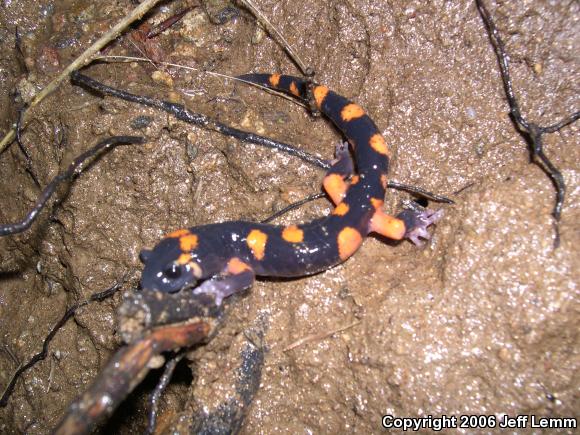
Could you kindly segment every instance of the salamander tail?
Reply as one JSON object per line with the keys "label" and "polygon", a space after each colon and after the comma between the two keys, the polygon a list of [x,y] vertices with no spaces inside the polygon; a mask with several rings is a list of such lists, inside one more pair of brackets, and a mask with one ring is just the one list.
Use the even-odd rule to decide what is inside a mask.
{"label": "salamander tail", "polygon": [[266,74],[257,73],[253,74],[248,74],[237,76],[237,78],[244,81],[262,86],[267,88],[284,92],[299,98],[304,99],[306,94],[306,83],[301,78],[286,75],[276,74]]}

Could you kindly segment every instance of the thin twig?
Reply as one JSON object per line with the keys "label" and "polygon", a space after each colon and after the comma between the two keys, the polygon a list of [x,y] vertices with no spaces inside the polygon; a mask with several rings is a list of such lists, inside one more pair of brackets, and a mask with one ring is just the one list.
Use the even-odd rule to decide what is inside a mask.
{"label": "thin twig", "polygon": [[169,359],[165,365],[163,373],[151,396],[149,403],[150,407],[148,427],[145,433],[151,435],[155,433],[160,398],[167,387],[179,362],[184,358],[185,352],[181,351],[181,352]]}
{"label": "thin twig", "polygon": [[[70,73],[91,62],[95,54],[113,40],[125,29],[133,22],[139,19],[156,4],[161,0],[145,0],[87,49],[70,64],[55,78],[36,95],[29,104],[29,108],[35,107],[39,103],[59,86],[63,80],[68,79]],[[15,136],[16,129],[12,127],[0,142],[0,154],[11,143]],[[26,123],[27,119],[27,111],[24,115],[23,122]]]}
{"label": "thin twig", "polygon": [[272,215],[265,219],[260,222],[264,224],[268,223],[285,214],[300,207],[305,204],[314,200],[326,197],[325,193],[320,192],[320,193],[313,194],[303,199],[293,203],[282,209],[276,212]]}
{"label": "thin twig", "polygon": [[544,153],[543,149],[542,134],[547,133],[553,133],[570,124],[580,118],[580,111],[577,111],[569,117],[551,126],[543,127],[529,121],[522,115],[513,87],[509,70],[509,57],[506,53],[505,46],[491,17],[482,0],[476,0],[478,9],[486,27],[499,64],[502,79],[512,118],[517,128],[529,143],[531,148],[532,160],[541,167],[544,172],[550,177],[556,188],[556,199],[552,214],[555,221],[555,231],[554,248],[559,247],[559,229],[558,225],[565,198],[566,186],[561,172],[548,158]]}
{"label": "thin twig", "polygon": [[174,25],[184,17],[189,11],[193,9],[192,7],[188,7],[174,15],[168,18],[157,25],[153,28],[145,35],[146,39],[150,39],[155,37]]}
{"label": "thin twig", "polygon": [[256,6],[251,0],[238,0],[248,9],[249,9],[259,22],[276,42],[283,48],[305,76],[312,76],[313,72],[311,68],[306,65],[282,35],[272,24],[268,19]]}
{"label": "thin twig", "polygon": [[362,322],[358,320],[352,323],[335,329],[330,331],[316,334],[312,334],[299,339],[285,347],[282,351],[286,352],[302,345],[309,342],[318,341],[325,339],[337,333],[342,332],[355,326],[356,326]]}
{"label": "thin twig", "polygon": [[84,169],[83,164],[86,160],[96,155],[101,152],[121,144],[130,144],[143,143],[145,138],[133,136],[114,136],[104,140],[75,158],[65,171],[57,175],[45,188],[40,195],[31,211],[21,220],[15,223],[10,224],[0,225],[0,237],[19,233],[24,231],[29,228],[42,210],[60,183],[70,178],[79,173]]}
{"label": "thin twig", "polygon": [[445,196],[433,193],[425,189],[420,187],[398,182],[393,180],[389,180],[387,184],[387,188],[391,188],[397,190],[405,191],[435,202],[441,203],[452,204],[456,204],[453,200]]}
{"label": "thin twig", "polygon": [[111,296],[120,289],[124,281],[123,278],[104,291],[91,295],[88,299],[77,303],[68,309],[59,321],[53,327],[43,342],[42,350],[31,357],[29,361],[22,365],[16,370],[4,391],[0,399],[0,407],[4,407],[7,405],[9,398],[13,391],[17,381],[22,374],[38,362],[46,358],[48,351],[48,346],[56,334],[68,320],[69,318],[73,316],[78,309],[94,301],[101,301]]}
{"label": "thin twig", "polygon": [[25,158],[26,166],[26,170],[31,176],[36,186],[40,189],[40,183],[33,169],[32,160],[23,142],[21,132],[22,134],[22,120],[25,112],[28,106],[24,106],[18,110],[18,116],[16,126],[16,140],[19,147]]}
{"label": "thin twig", "polygon": [[71,74],[71,79],[74,84],[80,85],[101,93],[123,99],[128,101],[163,110],[173,115],[177,119],[199,127],[218,132],[224,135],[236,138],[243,142],[251,143],[270,148],[276,149],[299,158],[304,161],[322,168],[326,168],[327,164],[325,160],[289,145],[275,140],[228,126],[205,115],[193,112],[188,109],[183,105],[150,97],[137,95],[108,86],[80,73],[76,71]]}
{"label": "thin twig", "polygon": [[321,113],[316,104],[313,92],[315,84],[313,80],[315,73],[314,69],[306,65],[282,35],[273,25],[268,19],[257,7],[251,0],[239,0],[245,7],[249,9],[259,22],[266,29],[269,34],[286,52],[298,67],[305,77],[306,87],[306,98],[305,100],[310,113],[313,117],[320,117]]}
{"label": "thin twig", "polygon": [[[93,58],[96,60],[107,62],[113,61],[120,62],[144,62],[153,64],[156,68],[159,65],[177,68],[204,74],[215,77],[247,84],[253,86],[271,94],[281,97],[305,108],[308,106],[300,100],[290,96],[285,93],[256,83],[250,82],[240,78],[202,69],[184,65],[168,62],[158,61],[154,61],[145,57],[126,56],[114,55],[104,55]],[[186,91],[182,91],[185,95],[189,95]]]}

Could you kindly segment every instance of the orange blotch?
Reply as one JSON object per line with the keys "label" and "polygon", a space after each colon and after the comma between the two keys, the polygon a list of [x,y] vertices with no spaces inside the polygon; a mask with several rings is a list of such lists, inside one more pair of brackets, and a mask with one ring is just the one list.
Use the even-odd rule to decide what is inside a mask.
{"label": "orange blotch", "polygon": [[259,260],[263,259],[265,255],[265,250],[268,237],[265,233],[259,230],[255,229],[248,234],[246,242],[255,258]]}
{"label": "orange blotch", "polygon": [[388,185],[388,179],[387,175],[383,174],[380,178],[381,185],[382,185],[384,189],[386,189]]}
{"label": "orange blotch", "polygon": [[300,95],[300,93],[294,81],[292,81],[289,88],[291,93],[296,96],[299,97]]}
{"label": "orange blotch", "polygon": [[177,230],[167,234],[165,237],[166,238],[177,238],[190,234],[190,231],[187,229],[180,229],[178,230]]}
{"label": "orange blotch", "polygon": [[343,216],[347,214],[349,210],[349,206],[345,202],[341,202],[341,203],[337,205],[337,207],[333,210],[332,214],[340,216]]}
{"label": "orange blotch", "polygon": [[386,143],[382,135],[378,133],[376,133],[370,138],[369,143],[372,149],[376,151],[377,153],[382,154],[388,156],[390,155],[390,152]]}
{"label": "orange blotch", "polygon": [[191,254],[188,254],[184,253],[179,256],[177,260],[177,263],[181,265],[184,265],[189,263],[191,259]]}
{"label": "orange blotch", "polygon": [[302,243],[304,236],[304,231],[299,228],[295,225],[291,225],[287,227],[282,231],[282,238],[286,241],[292,243]]}
{"label": "orange blotch", "polygon": [[279,74],[272,74],[271,76],[270,74],[269,81],[270,85],[275,88],[278,87],[280,81],[281,75]]}
{"label": "orange blotch", "polygon": [[364,109],[358,105],[354,103],[350,103],[345,106],[341,111],[341,116],[342,120],[348,122],[352,120],[357,119],[365,115]]}
{"label": "orange blotch", "polygon": [[247,264],[236,257],[235,257],[230,260],[229,261],[227,265],[227,272],[231,274],[236,275],[242,273],[246,271],[251,270],[251,267]]}
{"label": "orange blotch", "polygon": [[358,175],[354,175],[351,179],[350,183],[352,184],[350,185],[354,185],[357,184],[360,180],[360,176]]}
{"label": "orange blotch", "polygon": [[406,230],[404,222],[401,220],[386,214],[381,209],[377,209],[372,218],[370,224],[370,230],[389,238],[396,240],[401,240],[404,236]]}
{"label": "orange blotch", "polygon": [[317,86],[313,88],[313,93],[316,104],[318,108],[319,109],[320,109],[322,105],[328,94],[329,90],[327,87],[323,86]]}
{"label": "orange blotch", "polygon": [[179,239],[180,245],[180,249],[184,252],[188,252],[194,250],[198,245],[198,236],[194,234],[189,234],[187,235],[181,236]]}
{"label": "orange blotch", "polygon": [[194,276],[199,279],[203,276],[203,272],[201,266],[197,263],[192,261],[189,264],[192,270]]}
{"label": "orange blotch", "polygon": [[373,207],[378,210],[379,209],[381,209],[384,203],[385,202],[381,199],[375,198],[371,198],[370,201]]}
{"label": "orange blotch", "polygon": [[361,246],[363,238],[359,232],[355,229],[351,227],[345,227],[338,235],[337,240],[339,255],[340,259],[344,261],[348,258]]}
{"label": "orange blotch", "polygon": [[339,204],[343,199],[348,188],[348,184],[344,180],[339,174],[328,174],[323,180],[323,186],[325,190],[330,197],[334,204]]}

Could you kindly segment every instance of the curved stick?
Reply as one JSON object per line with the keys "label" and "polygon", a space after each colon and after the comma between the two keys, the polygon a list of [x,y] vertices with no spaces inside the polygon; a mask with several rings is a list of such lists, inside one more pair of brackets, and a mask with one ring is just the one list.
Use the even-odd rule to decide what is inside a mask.
{"label": "curved stick", "polygon": [[115,409],[144,378],[149,371],[148,365],[155,356],[159,355],[163,352],[183,347],[188,347],[205,340],[209,335],[212,329],[210,324],[203,320],[196,320],[189,323],[161,327],[152,331],[142,339],[130,345],[120,349],[101,372],[93,384],[83,395],[70,405],[68,412],[55,430],[55,434],[60,435],[89,433],[95,425],[112,415]]}
{"label": "curved stick", "polygon": [[73,161],[65,171],[57,175],[45,188],[40,195],[31,211],[21,220],[15,223],[10,224],[0,225],[0,237],[19,233],[28,229],[41,211],[60,183],[70,178],[79,173],[84,169],[83,165],[86,160],[102,152],[121,144],[133,144],[142,143],[146,140],[142,137],[132,136],[113,136],[100,142],[92,148],[86,151],[73,160]]}
{"label": "curved stick", "polygon": [[73,84],[83,86],[106,95],[112,96],[143,105],[160,109],[171,114],[177,119],[199,127],[218,132],[227,136],[233,137],[241,141],[279,150],[299,158],[306,162],[324,169],[330,167],[326,161],[306,152],[284,143],[249,132],[230,127],[203,114],[192,112],[183,105],[150,97],[132,94],[126,91],[114,88],[99,82],[75,70],[71,75],[71,80]]}

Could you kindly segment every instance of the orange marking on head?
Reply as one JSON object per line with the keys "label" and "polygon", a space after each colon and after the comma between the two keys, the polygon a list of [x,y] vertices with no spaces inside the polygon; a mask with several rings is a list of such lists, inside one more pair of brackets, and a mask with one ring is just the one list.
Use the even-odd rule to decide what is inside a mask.
{"label": "orange marking on head", "polygon": [[290,92],[294,95],[298,97],[300,96],[300,93],[295,82],[293,81],[292,81],[289,88]]}
{"label": "orange marking on head", "polygon": [[340,216],[343,216],[347,214],[349,210],[349,206],[345,202],[341,202],[341,203],[337,205],[335,209],[333,210],[332,214]]}
{"label": "orange marking on head", "polygon": [[282,238],[286,241],[292,243],[301,243],[304,238],[304,234],[303,230],[299,228],[295,225],[291,225],[283,229],[282,234]]}
{"label": "orange marking on head", "polygon": [[199,279],[203,276],[203,272],[201,266],[197,263],[192,261],[188,263],[192,270],[195,277]]}
{"label": "orange marking on head", "polygon": [[314,87],[313,92],[314,98],[318,109],[320,109],[322,105],[328,94],[329,90],[327,87],[319,85],[319,86]]}
{"label": "orange marking on head", "polygon": [[198,236],[194,234],[190,234],[182,236],[179,239],[180,245],[180,249],[184,252],[188,252],[193,250],[197,247],[198,243]]}
{"label": "orange marking on head", "polygon": [[369,143],[372,149],[374,149],[377,153],[382,154],[388,156],[390,156],[390,152],[385,140],[381,134],[377,133],[370,138]]}
{"label": "orange marking on head", "polygon": [[382,185],[384,189],[386,189],[388,185],[388,178],[386,174],[384,174],[380,176],[380,180],[381,184]]}
{"label": "orange marking on head", "polygon": [[370,201],[373,207],[378,210],[381,209],[384,203],[385,202],[381,199],[377,198],[371,198]]}
{"label": "orange marking on head", "polygon": [[352,120],[357,119],[365,115],[364,109],[358,105],[354,103],[350,103],[345,106],[341,111],[341,116],[342,120],[348,122]]}
{"label": "orange marking on head", "polygon": [[176,261],[176,263],[183,266],[188,264],[192,271],[194,276],[199,279],[203,276],[202,270],[199,264],[193,261],[192,262],[191,254],[187,254],[185,253],[180,255]]}
{"label": "orange marking on head", "polygon": [[338,235],[337,240],[339,255],[340,259],[344,261],[348,258],[359,248],[362,243],[363,238],[359,232],[355,229],[351,227],[345,227]]}
{"label": "orange marking on head", "polygon": [[177,230],[167,234],[165,237],[166,238],[177,238],[190,234],[190,231],[187,229],[180,229],[178,230]]}
{"label": "orange marking on head", "polygon": [[230,259],[227,265],[227,272],[231,274],[236,275],[242,273],[246,271],[251,270],[251,267],[247,264],[239,259],[238,257],[233,257],[235,258]]}
{"label": "orange marking on head", "polygon": [[350,181],[351,185],[353,185],[357,184],[360,180],[360,176],[359,175],[356,175],[352,176],[352,177]]}
{"label": "orange marking on head", "polygon": [[386,237],[396,240],[400,240],[404,237],[406,229],[403,221],[399,219],[386,214],[381,209],[377,209],[372,218],[370,224],[370,231],[378,233]]}
{"label": "orange marking on head", "polygon": [[339,204],[343,199],[348,188],[347,184],[344,180],[341,175],[337,174],[328,174],[323,180],[323,186],[325,190],[330,197],[334,204]]}
{"label": "orange marking on head", "polygon": [[281,75],[279,74],[271,74],[269,78],[269,82],[271,85],[271,86],[275,88],[278,87],[280,81]]}
{"label": "orange marking on head", "polygon": [[246,242],[253,254],[256,259],[261,260],[265,257],[265,250],[268,237],[265,233],[259,230],[255,229],[248,234]]}
{"label": "orange marking on head", "polygon": [[176,259],[177,264],[183,265],[188,264],[191,260],[191,254],[185,253],[179,256],[177,260]]}

